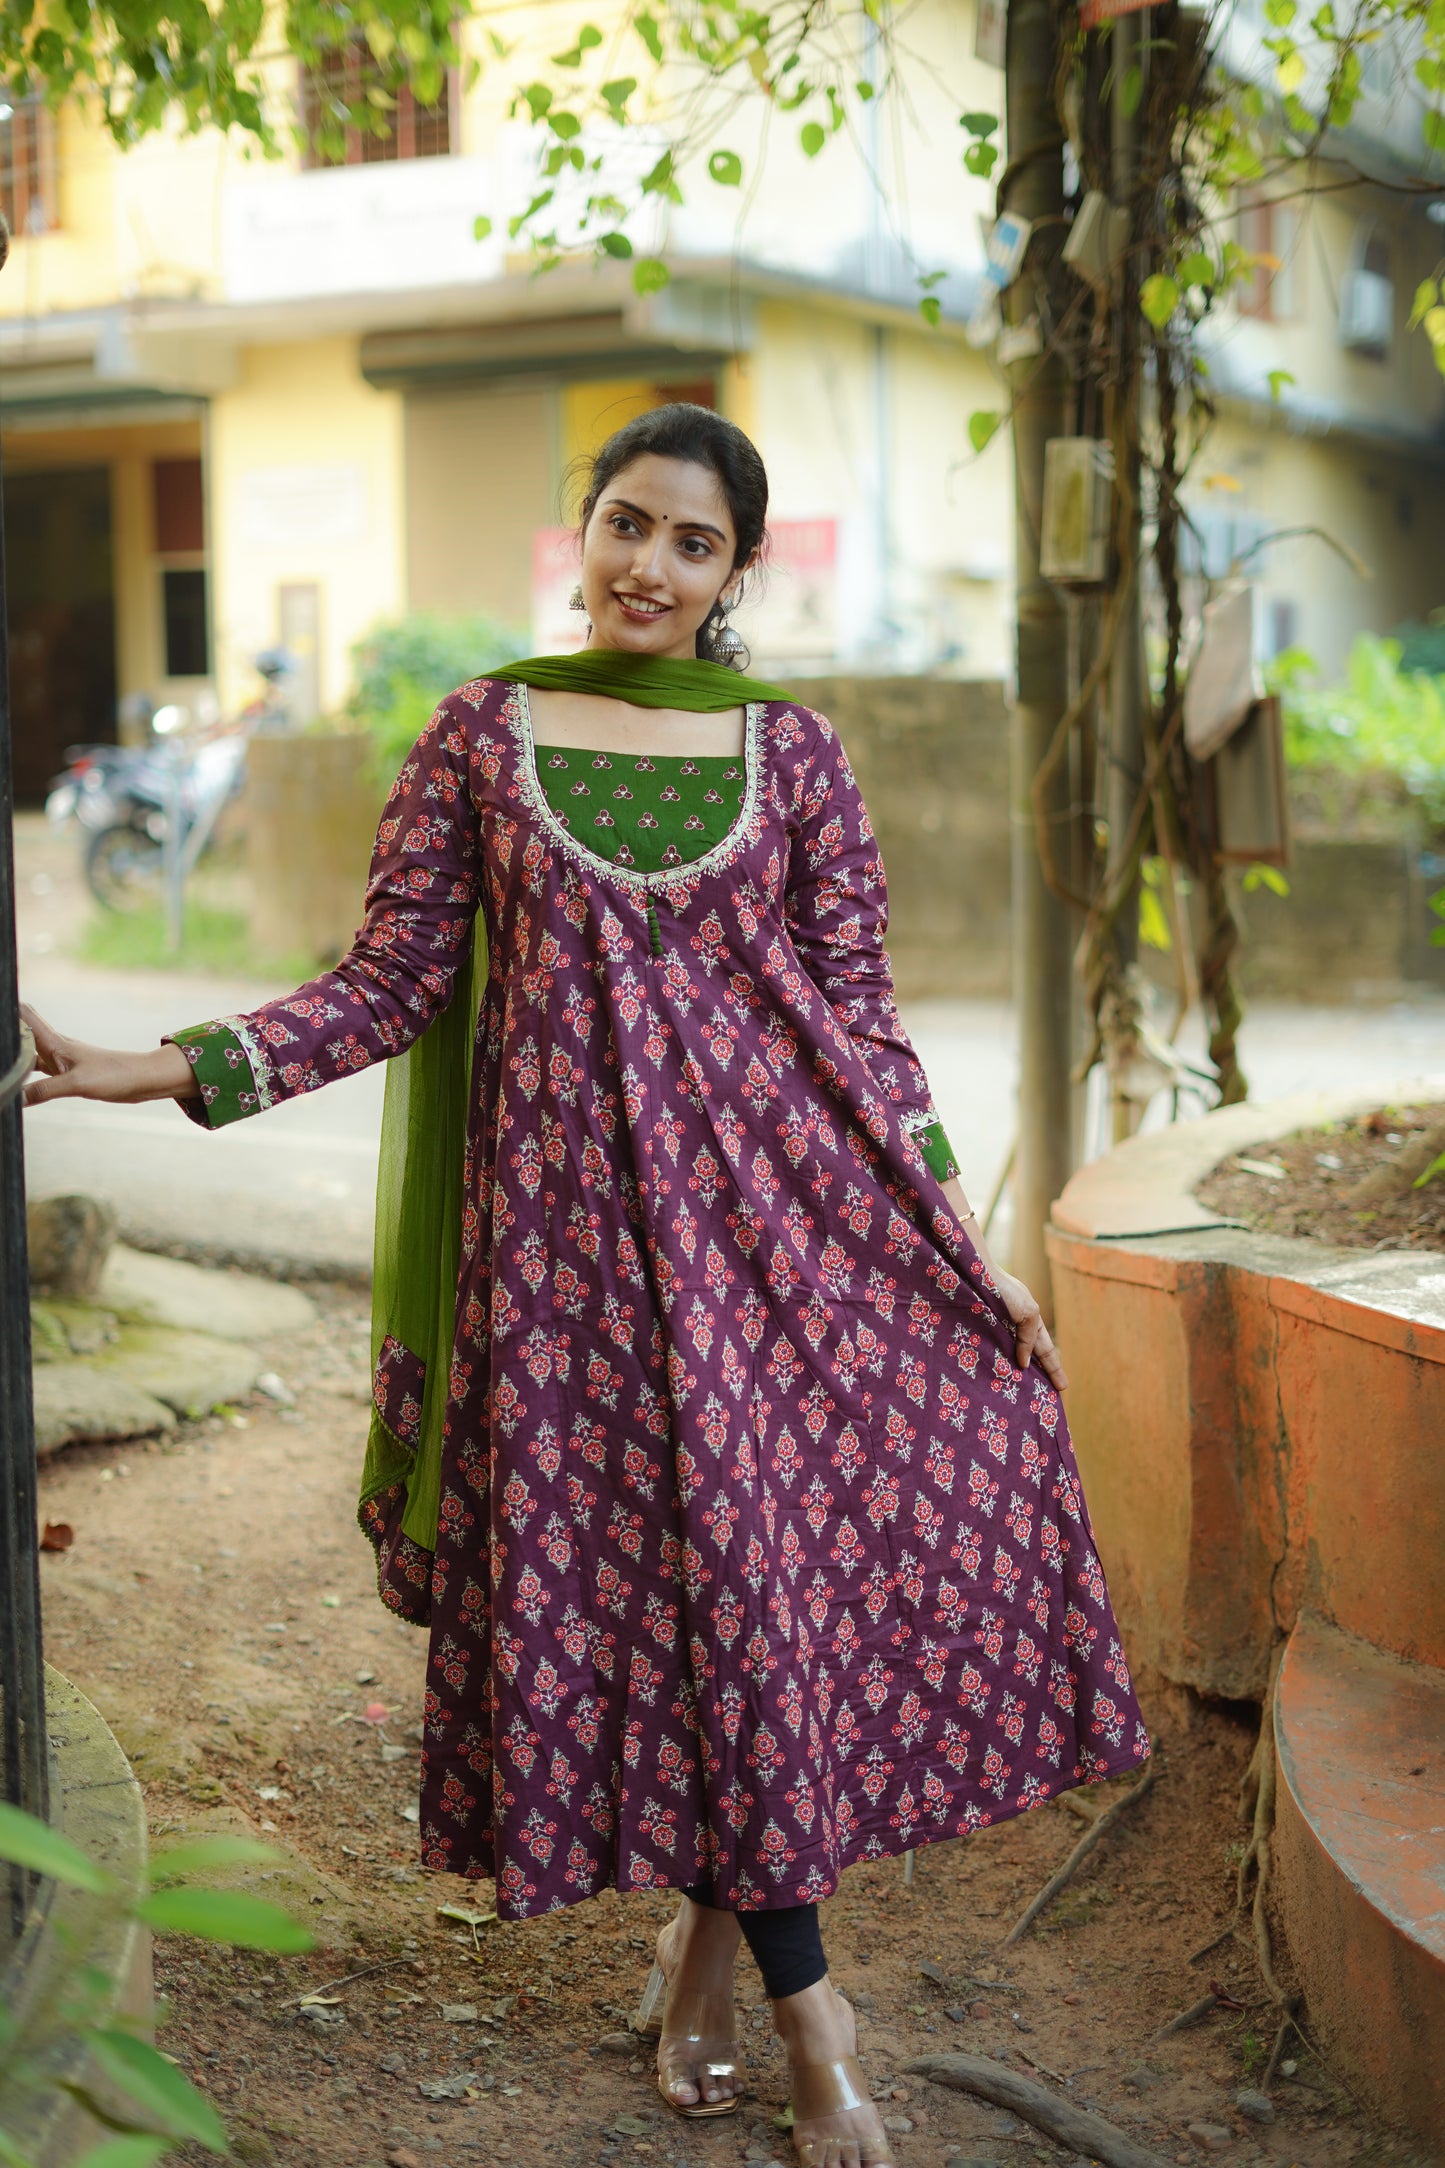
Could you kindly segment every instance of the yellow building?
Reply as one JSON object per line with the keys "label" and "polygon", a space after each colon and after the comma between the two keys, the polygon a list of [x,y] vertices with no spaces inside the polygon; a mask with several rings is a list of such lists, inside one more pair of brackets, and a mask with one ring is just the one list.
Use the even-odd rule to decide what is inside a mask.
{"label": "yellow building", "polygon": [[[334,707],[348,691],[351,647],[373,622],[412,609],[485,612],[529,637],[555,630],[557,567],[545,540],[568,516],[567,479],[577,460],[639,407],[668,396],[712,402],[754,433],[770,469],[778,559],[746,621],[758,664],[946,667],[978,677],[1007,667],[1011,512],[1005,447],[974,457],[967,415],[999,398],[992,370],[962,337],[982,263],[978,216],[986,189],[961,173],[956,103],[997,102],[1000,76],[971,57],[954,66],[951,97],[920,73],[921,135],[862,154],[841,137],[816,162],[776,143],[754,208],[699,176],[663,226],[637,223],[638,253],[662,246],[675,276],[663,292],[640,299],[626,265],[575,257],[541,278],[506,230],[534,186],[537,137],[505,112],[528,37],[552,51],[565,19],[551,9],[515,12],[516,57],[424,112],[403,97],[389,141],[349,140],[345,162],[263,158],[239,142],[166,133],[121,156],[79,107],[50,119],[22,110],[5,123],[16,241],[0,287],[0,401],[10,542],[17,779],[22,795],[41,790],[67,741],[109,735],[129,695],[232,708],[256,693],[255,653],[280,642],[300,664],[292,698],[301,715]],[[306,112],[298,71],[274,69],[275,113]],[[943,271],[941,324],[921,320],[919,273]],[[950,10],[935,3],[921,40],[947,46]]]}
{"label": "yellow building", "polygon": [[[507,231],[534,189],[537,137],[507,112],[511,87],[577,27],[568,7],[495,8],[466,28],[481,77],[424,111],[402,98],[389,139],[351,139],[337,164],[302,149],[273,162],[242,141],[164,132],[122,156],[82,106],[0,117],[0,195],[17,237],[0,284],[0,367],[18,790],[39,793],[69,741],[110,736],[128,698],[234,708],[255,694],[254,656],[280,643],[298,663],[291,702],[303,718],[346,697],[354,643],[375,621],[415,609],[483,612],[542,643],[555,641],[569,470],[609,429],[655,398],[712,400],[756,436],[771,475],[779,559],[746,623],[759,668],[940,669],[974,677],[1009,673],[1012,510],[1007,437],[971,452],[968,415],[1004,404],[996,364],[963,336],[979,292],[991,187],[963,173],[958,112],[1001,108],[1002,75],[975,55],[973,0],[927,0],[910,18],[904,125],[867,107],[862,139],[838,135],[814,161],[758,108],[727,122],[749,185],[716,188],[693,160],[680,208],[651,206],[630,228],[639,252],[664,251],[673,283],[639,299],[626,264],[573,257],[540,278]],[[1281,265],[1217,315],[1208,336],[1219,419],[1187,491],[1202,571],[1217,577],[1245,550],[1259,581],[1261,650],[1302,642],[1333,670],[1356,630],[1427,614],[1441,596],[1445,388],[1405,321],[1414,284],[1439,255],[1440,232],[1419,200],[1363,187],[1301,207],[1262,199],[1239,207],[1240,238]],[[269,78],[277,124],[309,113],[299,70],[278,60]],[[595,145],[612,160],[654,159],[665,135],[649,125]],[[1280,527],[1319,527],[1374,573],[1368,580],[1313,536],[1254,549]],[[940,274],[938,328],[920,320],[920,276]],[[1401,117],[1366,103],[1362,121],[1388,137]],[[505,64],[490,59],[493,28],[511,43]]]}

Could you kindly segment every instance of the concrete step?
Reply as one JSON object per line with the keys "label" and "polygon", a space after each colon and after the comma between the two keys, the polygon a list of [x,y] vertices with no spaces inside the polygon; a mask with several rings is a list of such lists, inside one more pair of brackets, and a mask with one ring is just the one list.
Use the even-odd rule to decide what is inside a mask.
{"label": "concrete step", "polygon": [[1404,1662],[1306,1613],[1290,1638],[1279,1676],[1274,1708],[1279,1771],[1275,1857],[1288,1936],[1321,2045],[1376,2106],[1445,2161],[1445,1670]]}

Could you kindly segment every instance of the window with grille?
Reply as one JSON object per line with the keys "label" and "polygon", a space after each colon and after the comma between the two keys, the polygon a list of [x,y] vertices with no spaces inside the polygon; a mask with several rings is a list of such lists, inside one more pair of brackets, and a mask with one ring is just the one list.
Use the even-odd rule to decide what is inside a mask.
{"label": "window with grille", "polygon": [[13,235],[42,234],[58,225],[54,117],[40,98],[13,98],[0,87],[0,207]]}
{"label": "window with grille", "polygon": [[1261,197],[1244,200],[1237,209],[1237,242],[1246,255],[1257,259],[1252,268],[1234,290],[1239,313],[1265,321],[1282,322],[1298,318],[1302,307],[1302,259],[1300,218],[1296,206]]}
{"label": "window with grille", "polygon": [[451,85],[446,83],[435,105],[421,105],[407,85],[387,94],[387,103],[378,109],[388,132],[378,135],[347,125],[340,141],[328,140],[329,125],[334,133],[334,116],[343,105],[354,110],[374,92],[384,92],[382,72],[364,39],[330,50],[316,66],[302,69],[302,102],[306,165],[311,168],[445,156],[451,152]]}

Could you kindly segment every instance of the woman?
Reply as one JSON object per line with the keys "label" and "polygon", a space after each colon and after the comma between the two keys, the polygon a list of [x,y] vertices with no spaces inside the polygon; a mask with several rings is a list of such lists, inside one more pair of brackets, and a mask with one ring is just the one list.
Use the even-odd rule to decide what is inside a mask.
{"label": "woman", "polygon": [[[757,1959],[790,2060],[796,2149],[806,2168],[872,2168],[893,2158],[857,2065],[852,2010],[830,1987],[815,1909],[847,1864],[976,1829],[1148,1753],[1090,1535],[1058,1395],[1066,1380],[1035,1300],[991,1261],[892,998],[882,869],[847,757],[822,716],[721,666],[740,646],[726,619],[764,544],[766,477],[749,440],[711,411],[679,404],[643,415],[603,446],[582,506],[580,602],[592,621],[588,651],[513,666],[447,697],[397,779],[379,829],[365,925],[342,964],[285,1000],[176,1034],[153,1054],[100,1051],[35,1027],[45,1077],[31,1097],[174,1098],[212,1128],[409,1048],[389,1074],[378,1225],[376,1406],[362,1505],[386,1603],[431,1631],[421,1833],[428,1866],[494,1880],[502,1917],[550,1911],[610,1886],[681,1888],[636,2020],[659,2038],[659,2088],[682,2114],[730,2112],[743,2089],[731,1980],[740,1930]],[[472,972],[479,906],[490,967]]]}

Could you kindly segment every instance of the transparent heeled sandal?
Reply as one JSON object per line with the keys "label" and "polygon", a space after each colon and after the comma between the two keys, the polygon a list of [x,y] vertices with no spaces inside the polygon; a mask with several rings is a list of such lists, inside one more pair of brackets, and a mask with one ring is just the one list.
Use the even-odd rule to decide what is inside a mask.
{"label": "transparent heeled sandal", "polygon": [[[633,2031],[659,2041],[658,2090],[674,2112],[689,2118],[715,2117],[737,2111],[741,2101],[743,2068],[737,2043],[733,1994],[699,1993],[671,1994],[661,1963],[654,1962],[631,2025]],[[702,2093],[709,2078],[730,2079],[734,2090],[721,2100],[681,2103],[669,2090],[669,2079],[686,2078]]]}
{"label": "transparent heeled sandal", "polygon": [[[864,2074],[854,2056],[833,2061],[793,2066],[790,2073],[790,2095],[793,2113],[794,2144],[799,2168],[812,2168],[825,2157],[829,2146],[845,2140],[858,2146],[862,2168],[896,2168],[895,2156],[885,2137],[861,2138],[849,2122],[851,2112],[865,2106],[874,2106]],[[812,2126],[807,2139],[797,2134],[804,2123]]]}

